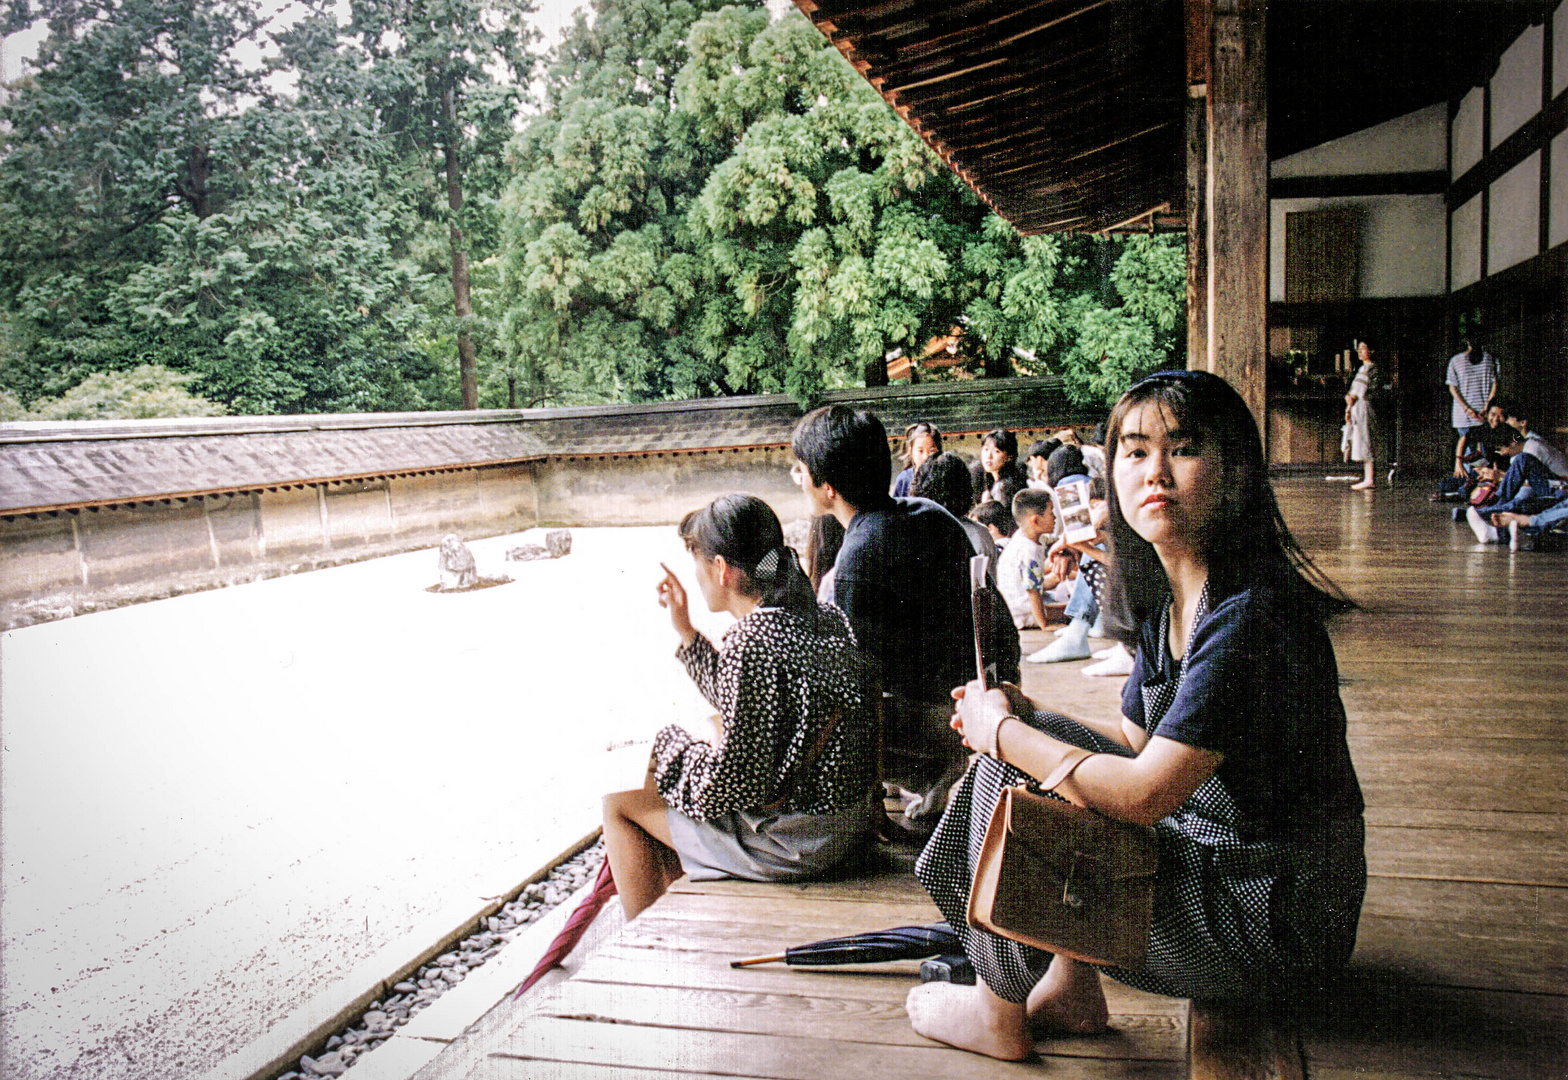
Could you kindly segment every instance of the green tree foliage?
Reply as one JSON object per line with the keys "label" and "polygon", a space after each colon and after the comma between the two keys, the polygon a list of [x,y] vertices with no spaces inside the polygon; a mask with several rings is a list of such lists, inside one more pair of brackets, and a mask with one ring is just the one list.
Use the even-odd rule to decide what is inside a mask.
{"label": "green tree foliage", "polygon": [[[0,419],[49,421],[68,420],[132,419],[223,415],[225,410],[221,405],[192,394],[185,387],[193,378],[156,365],[143,365],[128,372],[96,372],[59,397],[38,400],[24,415],[5,415]],[[12,396],[10,403],[0,403],[0,411],[15,411],[15,400]]]}
{"label": "green tree foliage", "polygon": [[[477,408],[477,353],[470,248],[495,249],[495,200],[505,180],[503,150],[534,60],[525,47],[534,37],[524,18],[534,9],[530,0],[353,0],[350,32],[369,60],[375,77],[368,87],[382,127],[404,154],[439,177],[438,196],[417,201],[422,217],[445,224],[453,318],[450,333],[457,349],[462,408]],[[429,181],[415,173],[409,179]]]}
{"label": "green tree foliage", "polygon": [[1023,238],[981,204],[803,18],[792,12],[774,22],[760,9],[652,0],[598,0],[592,25],[581,19],[552,59],[544,108],[516,142],[516,177],[509,188],[499,299],[508,376],[521,382],[531,403],[614,400],[786,391],[805,402],[832,386],[878,381],[889,349],[919,350],[934,336],[963,325],[966,349],[995,374],[1011,373],[1017,349],[1033,357],[1036,370],[1062,370],[1083,403],[1114,397],[1131,375],[1170,361],[1183,283],[1164,298],[1165,270],[1182,259],[1169,241]]}
{"label": "green tree foliage", "polygon": [[196,390],[243,413],[428,407],[436,367],[409,342],[419,316],[409,297],[418,277],[403,255],[410,229],[395,159],[383,150],[373,110],[354,106],[364,88],[364,62],[337,48],[335,22],[320,13],[279,36],[283,65],[291,65],[302,89],[297,99],[280,98],[235,59],[237,44],[257,39],[262,22],[250,0],[119,0],[115,2],[23,1],[10,9],[11,26],[47,17],[50,30],[32,75],[0,110],[0,301],[10,314],[0,382],[26,400],[58,394],[93,371],[123,371],[150,363],[194,375]]}
{"label": "green tree foliage", "polygon": [[[1059,371],[1080,403],[1104,402],[1137,374],[1175,359],[1182,300],[1181,245],[1166,239],[1024,238],[986,209],[797,12],[773,21],[761,6],[726,6],[724,0],[594,0],[532,83],[530,0],[351,0],[343,27],[332,0],[301,0],[304,16],[283,29],[266,22],[255,0],[0,0],[7,30],[46,19],[49,31],[34,69],[0,105],[0,385],[11,411],[61,396],[91,375],[158,366],[191,378],[188,389],[235,412],[354,411],[613,401],[783,391],[807,402],[829,387],[883,381],[888,350],[916,352],[957,325],[988,374]],[[262,42],[271,58],[261,69],[241,64],[242,46]]]}

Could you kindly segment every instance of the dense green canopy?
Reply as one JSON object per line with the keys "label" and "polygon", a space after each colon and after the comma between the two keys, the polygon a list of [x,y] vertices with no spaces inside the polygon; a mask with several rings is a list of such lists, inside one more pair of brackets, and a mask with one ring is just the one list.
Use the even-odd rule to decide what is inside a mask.
{"label": "dense green canopy", "polygon": [[[187,378],[187,391],[238,412],[340,411],[621,401],[785,390],[805,402],[829,387],[882,381],[890,350],[919,353],[932,338],[962,327],[964,352],[991,373],[1060,371],[1078,401],[1106,401],[1135,374],[1173,360],[1181,314],[1184,263],[1179,239],[1021,238],[976,199],[801,16],[701,0],[597,0],[535,71],[526,0],[355,0],[345,25],[324,0],[287,28],[272,27],[255,0],[14,0],[5,8],[8,30],[44,18],[51,29],[33,68],[0,107],[0,386],[27,407],[58,397],[90,376],[157,366]],[[245,43],[265,45],[264,67],[241,63]]]}

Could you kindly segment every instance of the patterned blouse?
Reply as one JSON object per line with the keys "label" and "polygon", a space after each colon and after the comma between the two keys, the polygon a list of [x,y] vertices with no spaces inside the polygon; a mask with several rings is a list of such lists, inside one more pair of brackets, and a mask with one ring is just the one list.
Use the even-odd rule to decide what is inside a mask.
{"label": "patterned blouse", "polygon": [[[676,724],[660,730],[653,743],[654,773],[658,791],[672,808],[700,821],[731,811],[770,811],[827,814],[869,802],[874,780],[874,716],[864,694],[860,662],[846,616],[836,607],[820,604],[815,628],[806,618],[779,608],[759,608],[737,621],[725,634],[718,649],[701,633],[676,652],[701,692],[719,711],[723,732],[717,745],[695,738]],[[799,767],[834,716],[841,718],[807,770]],[[782,807],[771,806],[784,795]]]}

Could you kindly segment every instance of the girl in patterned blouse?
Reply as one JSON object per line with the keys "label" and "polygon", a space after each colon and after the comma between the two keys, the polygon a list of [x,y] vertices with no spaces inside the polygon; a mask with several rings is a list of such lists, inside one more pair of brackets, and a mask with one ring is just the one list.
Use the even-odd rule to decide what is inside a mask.
{"label": "girl in patterned blouse", "polygon": [[608,859],[629,919],[648,907],[683,871],[695,880],[732,877],[763,881],[795,879],[821,874],[855,853],[869,840],[877,819],[873,719],[851,630],[842,611],[818,603],[773,511],[760,498],[736,494],[724,496],[682,520],[679,531],[693,557],[695,576],[710,611],[727,611],[738,617],[717,648],[690,622],[686,590],[667,566],[656,591],[682,641],[676,654],[720,717],[717,741],[699,740],[675,724],[658,732],[645,787],[605,797],[604,834]]}

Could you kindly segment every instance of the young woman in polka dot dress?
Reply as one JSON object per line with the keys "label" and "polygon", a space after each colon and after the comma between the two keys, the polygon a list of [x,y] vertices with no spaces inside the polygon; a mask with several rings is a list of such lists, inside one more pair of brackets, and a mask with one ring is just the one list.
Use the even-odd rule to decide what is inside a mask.
{"label": "young woman in polka dot dress", "polygon": [[676,655],[719,715],[723,731],[716,743],[697,739],[673,724],[656,736],[645,787],[605,797],[604,830],[607,853],[628,919],[653,903],[683,871],[696,880],[732,877],[763,881],[798,879],[822,874],[868,844],[881,811],[875,803],[875,727],[849,622],[837,608],[819,603],[771,508],[752,495],[726,495],[682,520],[679,531],[693,557],[695,576],[710,611],[728,611],[738,618],[717,648],[691,625],[686,591],[668,567],[657,593],[682,641]]}
{"label": "young woman in polka dot dress", "polygon": [[1322,975],[1351,956],[1365,884],[1363,803],[1348,751],[1333,650],[1323,624],[1330,588],[1290,538],[1269,485],[1256,426],[1242,398],[1219,377],[1183,371],[1154,374],[1127,391],[1110,415],[1106,448],[1115,489],[1110,504],[1114,552],[1107,599],[1140,630],[1135,666],[1124,691],[1121,723],[1090,724],[1040,710],[1016,690],[959,688],[953,726],[980,751],[917,865],[917,874],[963,942],[981,980],[974,988],[935,983],[913,989],[905,1006],[917,1032],[936,1040],[1008,1060],[1029,1055],[1035,1034],[1093,1033],[1107,1026],[1107,1005],[1096,967],[1014,943],[965,925],[973,860],[1004,786],[1066,772],[1055,792],[1116,819],[1154,826],[1160,847],[1153,926],[1144,969],[1105,972],[1137,988],[1180,997],[1259,999],[1322,985]]}

